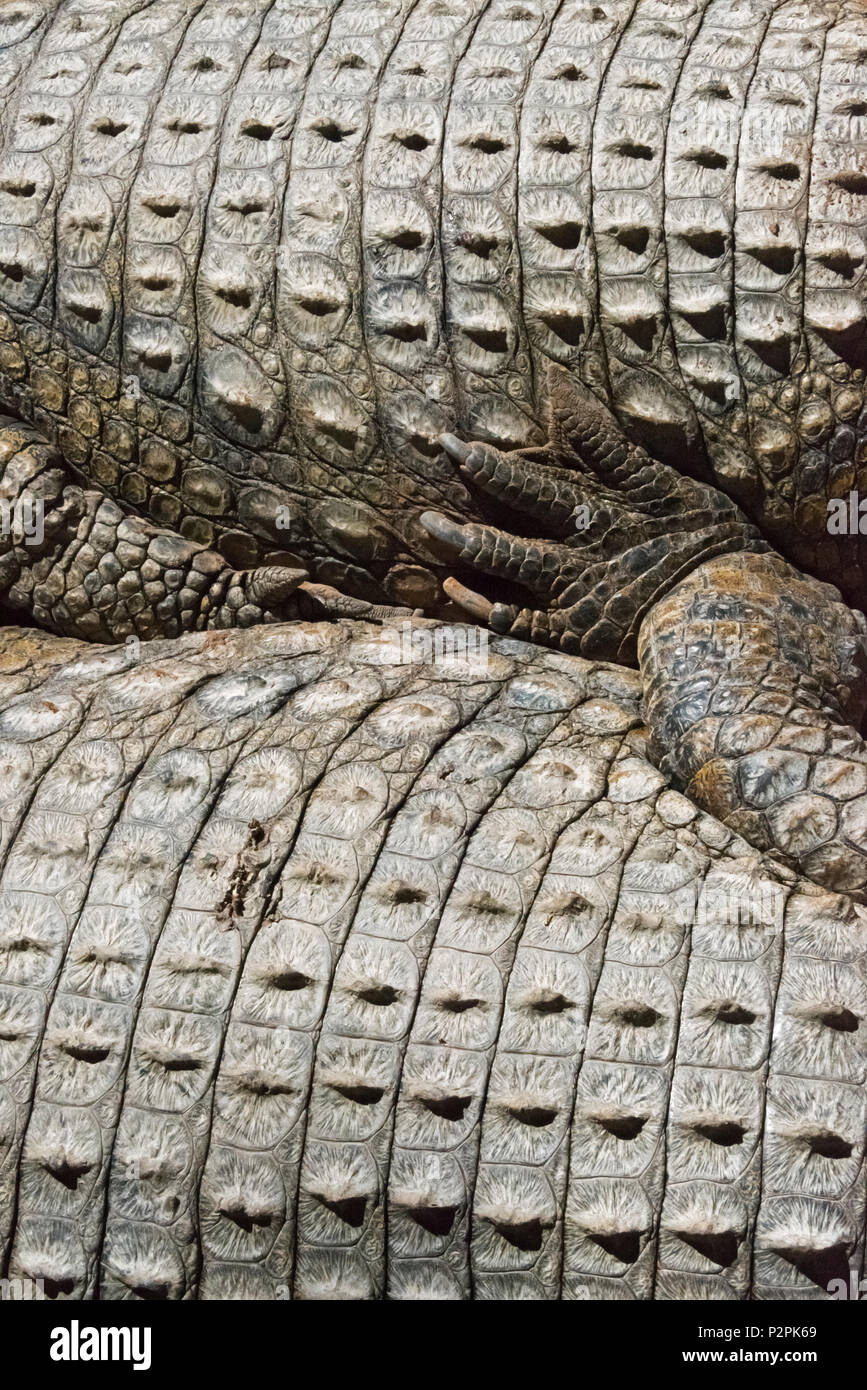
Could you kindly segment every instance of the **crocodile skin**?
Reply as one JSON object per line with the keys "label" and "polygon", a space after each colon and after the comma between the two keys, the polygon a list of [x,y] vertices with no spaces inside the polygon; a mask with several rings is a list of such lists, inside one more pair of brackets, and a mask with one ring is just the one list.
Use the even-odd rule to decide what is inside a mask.
{"label": "crocodile skin", "polygon": [[[0,593],[46,626],[122,650],[3,628],[0,646],[0,1274],[38,1278],[55,1298],[816,1298],[864,1264],[865,753],[866,624],[867,558],[863,537],[828,534],[827,502],[866,489],[867,31],[862,0],[9,0],[0,14],[0,501],[45,507],[38,545],[2,529]],[[500,633],[467,662],[468,629],[394,626],[453,601]]]}
{"label": "crocodile skin", "polygon": [[648,760],[636,674],[497,637],[479,653],[464,628],[385,629],[339,621],[198,634],[141,648],[98,648],[12,629],[3,639],[0,707],[2,870],[0,889],[0,1207],[10,1275],[40,1278],[52,1298],[823,1299],[830,1280],[863,1267],[867,914],[849,899],[802,881],[686,800]]}
{"label": "crocodile skin", "polygon": [[478,521],[479,498],[456,474],[439,438],[443,430],[509,447],[542,443],[547,366],[557,362],[615,407],[623,424],[653,454],[730,492],[766,537],[804,570],[843,586],[848,601],[865,602],[864,540],[826,534],[826,501],[864,484],[864,374],[867,183],[865,32],[862,0],[240,0],[64,0],[59,6],[24,0],[0,9],[0,80],[6,80],[0,155],[0,401],[40,428],[82,475],[155,521],[220,552],[235,566],[303,561],[319,579],[364,598],[429,607],[439,601],[442,572],[418,518],[427,507]]}

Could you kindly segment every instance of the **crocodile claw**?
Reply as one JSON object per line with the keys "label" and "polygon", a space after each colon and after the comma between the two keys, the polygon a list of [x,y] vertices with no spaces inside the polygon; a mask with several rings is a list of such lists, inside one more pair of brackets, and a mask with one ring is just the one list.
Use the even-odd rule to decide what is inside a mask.
{"label": "crocodile claw", "polygon": [[443,590],[452,601],[477,622],[489,625],[495,605],[483,596],[467,588],[454,578],[448,578],[443,585]]}
{"label": "crocodile claw", "polygon": [[380,605],[351,597],[328,585],[304,582],[299,585],[297,593],[299,616],[310,619],[339,618],[349,618],[382,623],[405,620],[422,616],[422,610],[396,606]]}
{"label": "crocodile claw", "polygon": [[421,523],[433,541],[447,551],[451,557],[482,572],[523,584],[547,599],[551,597],[552,586],[560,576],[575,569],[574,556],[566,547],[544,540],[526,540],[493,527],[476,523],[457,523],[437,512],[428,511],[421,515]]}
{"label": "crocodile claw", "polygon": [[766,544],[733,501],[707,485],[682,476],[629,440],[608,407],[559,368],[548,373],[548,444],[506,452],[485,441],[463,442],[450,433],[440,436],[443,447],[473,488],[539,525],[542,537],[526,538],[484,523],[459,523],[437,512],[425,511],[419,520],[436,548],[451,562],[524,587],[533,601],[526,607],[488,602],[460,584],[451,595],[466,611],[495,630],[591,657],[635,664],[640,625],[656,601],[692,569],[722,552],[766,550]]}
{"label": "crocodile claw", "polygon": [[553,631],[549,614],[543,610],[526,608],[521,609],[516,605],[492,602],[482,595],[466,587],[453,578],[448,578],[443,585],[444,592],[472,621],[485,625],[498,634],[508,635],[543,645],[560,645],[569,650],[568,639]]}
{"label": "crocodile claw", "polygon": [[439,439],[445,451],[458,465],[465,478],[477,489],[543,523],[547,530],[561,538],[574,536],[579,509],[589,517],[590,505],[593,501],[592,482],[580,470],[580,459],[571,459],[569,468],[561,466],[551,449],[526,449],[503,451],[482,441],[468,445],[451,434],[442,434]]}
{"label": "crocodile claw", "polygon": [[473,451],[472,446],[468,445],[452,433],[442,433],[439,438],[444,449],[458,464],[463,465],[467,463]]}

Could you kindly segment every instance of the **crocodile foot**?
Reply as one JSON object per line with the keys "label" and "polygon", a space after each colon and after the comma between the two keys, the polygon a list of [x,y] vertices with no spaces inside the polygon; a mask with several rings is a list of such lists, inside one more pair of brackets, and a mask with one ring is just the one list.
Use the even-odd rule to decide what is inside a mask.
{"label": "crocodile foot", "polygon": [[294,619],[357,618],[382,622],[412,615],[412,610],[383,607],[347,597],[326,585],[308,583],[305,569],[270,565],[247,570],[233,569],[220,554],[125,511],[102,493],[72,484],[60,454],[36,432],[12,418],[0,416],[0,589],[9,608],[27,611],[38,624],[62,635],[102,642],[120,642],[133,635],[143,639],[177,636],[186,631],[240,627]]}
{"label": "crocodile foot", "polygon": [[769,547],[734,502],[710,486],[682,476],[628,440],[614,417],[594,396],[558,367],[549,369],[548,446],[505,453],[486,443],[465,444],[450,434],[442,436],[442,443],[472,487],[537,523],[545,538],[526,539],[480,523],[460,524],[436,512],[425,512],[420,520],[436,546],[460,566],[513,582],[528,591],[528,604],[490,602],[454,580],[447,583],[449,596],[477,620],[485,621],[493,630],[589,657],[635,664],[639,627],[654,603],[687,573],[712,556],[734,551],[765,551]]}
{"label": "crocodile foot", "polygon": [[832,586],[811,579],[771,552],[734,503],[709,487],[680,476],[626,440],[613,416],[591,395],[558,371],[551,379],[550,442],[546,449],[503,453],[484,443],[443,442],[474,486],[542,524],[552,539],[525,540],[485,525],[461,525],[433,512],[423,518],[429,534],[459,564],[522,584],[535,596],[535,608],[492,602],[455,579],[446,582],[450,597],[474,618],[496,630],[588,656],[640,664],[644,687],[644,709],[659,764],[693,800],[763,851],[771,851],[822,886],[867,900],[867,746],[859,731],[867,706],[867,625]]}

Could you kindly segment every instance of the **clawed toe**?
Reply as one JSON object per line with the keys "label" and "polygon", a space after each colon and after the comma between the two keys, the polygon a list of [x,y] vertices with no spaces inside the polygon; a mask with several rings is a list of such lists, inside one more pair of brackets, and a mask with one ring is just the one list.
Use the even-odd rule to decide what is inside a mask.
{"label": "clawed toe", "polygon": [[460,465],[466,464],[472,452],[472,447],[461,440],[452,433],[443,433],[440,437],[440,442],[447,453]]}
{"label": "clawed toe", "polygon": [[443,585],[444,591],[449,598],[475,621],[481,624],[488,625],[495,605],[482,595],[466,587],[453,578],[448,578]]}
{"label": "clawed toe", "polygon": [[506,452],[484,442],[464,443],[452,434],[443,434],[439,437],[445,451],[458,465],[463,475],[475,488],[502,503],[538,520],[547,532],[565,538],[575,533],[575,515],[579,508],[586,509],[589,495],[584,478],[576,466],[577,460],[569,460],[570,467],[561,466],[556,455],[549,449],[523,449]]}
{"label": "clawed toe", "polygon": [[447,550],[452,558],[457,558],[464,549],[466,528],[462,525],[451,520],[438,512],[426,511],[420,517],[421,524],[434,542]]}
{"label": "clawed toe", "polygon": [[249,600],[265,610],[276,609],[290,597],[309,576],[305,569],[279,566],[267,566],[258,568],[250,573],[246,587]]}
{"label": "clawed toe", "polygon": [[635,664],[638,633],[645,615],[674,584],[709,558],[728,552],[766,550],[766,543],[731,499],[655,460],[627,438],[613,414],[594,395],[557,368],[548,375],[548,445],[505,452],[484,441],[465,443],[452,434],[441,435],[442,446],[472,487],[524,519],[531,518],[544,538],[528,540],[480,522],[461,524],[433,511],[420,517],[433,545],[450,561],[525,588],[533,603],[525,608],[489,602],[452,580],[446,591],[468,614],[492,629],[595,658]]}
{"label": "clawed toe", "polygon": [[380,605],[351,597],[328,585],[306,582],[299,585],[295,598],[297,606],[297,616],[310,620],[348,618],[382,623],[395,622],[422,616],[422,610],[396,606]]}

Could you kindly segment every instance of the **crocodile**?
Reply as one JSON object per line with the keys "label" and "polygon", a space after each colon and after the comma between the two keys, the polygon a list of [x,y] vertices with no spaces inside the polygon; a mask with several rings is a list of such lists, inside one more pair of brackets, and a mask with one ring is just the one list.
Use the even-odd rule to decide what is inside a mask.
{"label": "crocodile", "polygon": [[[641,664],[659,760],[700,804],[827,887],[864,894],[867,802],[831,775],[807,786],[817,752],[845,747],[863,761],[865,593],[857,488],[864,462],[864,244],[864,17],[862,1],[616,0],[606,5],[540,0],[237,0],[25,0],[0,7],[6,98],[0,152],[0,403],[36,436],[7,435],[3,501],[10,513],[30,497],[48,511],[42,547],[19,544],[5,525],[0,586],[9,603],[62,634],[114,641],[292,616],[375,615],[393,603],[448,617],[456,605],[498,630],[589,657]],[[854,535],[829,530],[828,505],[856,498]],[[758,680],[779,697],[760,721],[743,709]],[[791,733],[793,709],[816,730]],[[522,519],[544,538],[514,534]]]}
{"label": "crocodile", "polygon": [[25,629],[7,630],[0,681],[2,871],[0,881],[0,1228],[9,1282],[56,1299],[663,1299],[826,1299],[858,1287],[864,1265],[867,909],[763,854],[672,786],[650,759],[637,672],[493,635],[481,649],[471,628],[418,622],[394,627],[342,619],[203,632],[136,646],[98,646]]}
{"label": "crocodile", "polygon": [[[551,1107],[519,1079],[543,1089],[531,1032],[486,1001],[480,980],[456,995],[457,1015],[489,1012],[495,1039],[524,1037],[476,1073],[484,1096],[453,1159],[420,1157],[398,1120],[422,1096],[456,1105],[443,1079],[395,1100],[394,1079],[413,1050],[384,1038],[377,1056],[392,1083],[317,1084],[355,1067],[325,1022],[308,1061],[309,1113],[277,1165],[303,1173],[261,1210],[240,1199],[273,1158],[254,1162],[239,1135],[211,1149],[231,1028],[187,1029],[176,1005],[233,971],[217,960],[211,926],[160,918],[139,949],[167,965],[180,993],[145,1014],[162,1037],[129,1048],[146,973],[115,1008],[116,1046],[51,967],[41,1018],[84,1009],[37,1060],[28,1052],[9,1115],[10,1269],[38,1269],[56,1295],[180,1297],[236,1286],[293,1290],[296,1296],[738,1296],[771,1288],[802,1298],[862,1259],[863,1172],[825,1202],[826,1160],[852,1160],[861,1006],[837,979],[856,957],[867,890],[867,598],[859,493],[864,455],[867,34],[862,0],[8,0],[0,6],[0,585],[4,601],[58,637],[3,635],[16,671],[21,644],[32,643],[44,704],[81,711],[95,689],[76,658],[55,690],[56,662],[79,641],[129,644],[135,660],[187,671],[185,652],[220,652],[232,663],[265,660],[268,642],[329,641],[422,612],[453,620],[457,612],[491,629],[491,651],[575,685],[608,679],[631,714],[628,751],[605,744],[607,789],[546,809],[543,840],[590,822],[578,857],[593,863],[603,823],[625,829],[601,880],[626,1001],[599,996],[606,1023],[587,1012],[610,968],[579,931],[565,951],[592,983],[585,1008],[595,1039],[577,1075],[625,1061],[646,1070],[641,1040],[670,1015],[656,1004],[628,997],[630,964],[660,959],[677,993],[687,976],[686,914],[674,953],[640,932],[659,923],[660,866],[673,854],[672,884],[695,887],[732,858],[786,890],[799,970],[831,970],[789,1010],[779,932],[759,972],[770,994],[758,1012],[729,995],[705,1006],[706,1051],[682,1018],[677,1046],[715,1062],[719,1030],[808,1019],[773,1121],[808,1176],[766,1153],[737,1168],[751,1124],[715,1075],[658,1091],[652,1166],[657,1177],[617,1186],[602,1132],[622,1143],[642,1114],[576,1131],[583,1108]],[[248,816],[243,847],[220,840],[205,851],[210,874],[226,881],[214,915],[246,950],[267,905],[237,928],[269,850],[261,818]],[[52,1057],[113,1066],[107,1137],[52,1101]],[[547,869],[518,874],[520,907],[504,909],[463,850],[449,864],[476,885],[453,906],[489,923],[516,911],[522,942]],[[182,763],[185,751],[233,746],[252,732],[244,721],[222,736],[178,696],[161,730]],[[99,834],[70,844],[58,801],[57,873],[82,856],[125,808],[137,773],[94,793]],[[195,1078],[182,1127],[140,1116],[132,1092]],[[18,987],[45,950],[20,920],[10,929],[11,1011],[32,997]],[[510,1165],[510,1146],[572,1128],[549,1171]],[[295,1088],[235,1052],[233,1075],[251,1096],[283,1095]],[[40,912],[34,884],[49,875],[44,833],[21,850],[36,868],[14,912]],[[638,759],[641,811],[617,811],[615,763]],[[368,1137],[345,1148],[329,1175],[329,1126],[345,1121]],[[708,1142],[715,1156],[693,1184],[672,1156]],[[584,875],[557,910],[578,916],[600,905]],[[537,752],[535,715],[518,718],[522,751],[509,761],[524,772]],[[378,738],[362,762],[389,778],[402,762]],[[596,1146],[580,1201],[572,1191],[576,1143]],[[348,879],[318,859],[312,872],[324,899]],[[724,935],[722,981],[753,949]],[[343,904],[340,931],[355,930],[366,887]],[[443,679],[440,661],[423,667],[421,709]],[[634,908],[629,875],[646,876],[654,906]],[[515,928],[496,963],[509,974],[522,958]],[[395,986],[373,983],[362,1005],[392,1007]],[[806,1103],[826,1064],[841,1086],[820,1089],[819,1111]],[[297,854],[296,823],[277,827],[287,864]],[[109,972],[114,949],[100,941],[85,966]],[[165,1177],[175,1135],[185,1196]],[[488,1164],[485,1136],[520,1125]],[[340,720],[302,737],[331,739],[340,766]],[[566,1069],[574,1082],[585,1043],[573,1032]],[[84,883],[60,896],[82,923]],[[754,1081],[768,1071],[768,1044],[751,1054]],[[451,1225],[430,1194],[454,1189]],[[451,707],[458,728],[479,717],[480,706]],[[37,536],[5,522],[39,511]],[[317,1021],[285,1045],[310,1052]],[[338,996],[343,936],[330,938]],[[307,989],[304,969],[289,968],[287,991]],[[495,1097],[510,1067],[516,1105]],[[29,811],[4,851],[14,859]]]}

